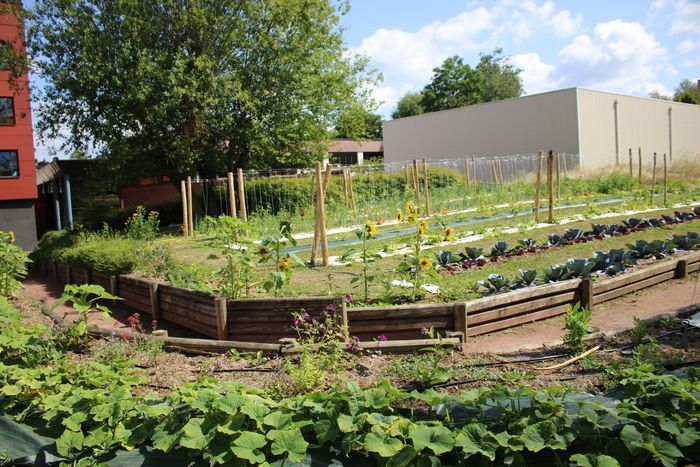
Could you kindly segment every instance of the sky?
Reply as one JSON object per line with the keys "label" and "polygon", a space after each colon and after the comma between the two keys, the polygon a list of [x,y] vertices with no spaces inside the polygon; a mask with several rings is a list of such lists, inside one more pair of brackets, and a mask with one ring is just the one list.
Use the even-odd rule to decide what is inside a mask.
{"label": "sky", "polygon": [[669,96],[683,79],[700,80],[700,0],[614,0],[562,1],[511,0],[489,1],[441,0],[350,0],[350,12],[342,18],[347,44],[351,51],[368,57],[370,66],[383,74],[383,81],[372,89],[375,100],[379,102],[378,113],[388,119],[400,97],[408,91],[420,91],[430,80],[433,68],[438,67],[447,56],[458,55],[474,67],[478,62],[480,53],[489,53],[499,47],[521,71],[525,94],[533,94],[575,86],[642,96],[654,91]]}
{"label": "sky", "polygon": [[[371,89],[380,115],[387,120],[399,99],[405,92],[421,90],[429,81],[433,70],[449,56],[458,55],[471,65],[478,63],[480,53],[489,53],[500,47],[522,71],[521,75],[526,95],[576,86],[643,96],[653,91],[669,96],[681,80],[688,79],[694,82],[700,79],[700,0],[592,0],[566,1],[510,0],[488,1],[450,0],[349,0],[350,12],[341,19],[349,52],[368,56],[370,68],[378,70],[384,80]],[[57,142],[36,141],[37,158],[46,159],[56,154]],[[32,76],[32,86],[41,86],[41,82]],[[27,7],[33,6],[33,0],[24,0]]]}

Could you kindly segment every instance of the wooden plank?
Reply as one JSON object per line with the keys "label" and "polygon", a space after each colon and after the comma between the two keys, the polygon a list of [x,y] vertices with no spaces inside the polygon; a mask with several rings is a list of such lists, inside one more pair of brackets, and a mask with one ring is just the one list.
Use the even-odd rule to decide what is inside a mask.
{"label": "wooden plank", "polygon": [[165,283],[161,283],[160,288],[162,292],[176,296],[183,297],[181,298],[198,299],[204,303],[208,303],[215,299],[217,295],[207,292],[200,291],[174,286],[170,284]]}
{"label": "wooden plank", "polygon": [[579,294],[577,290],[564,293],[520,303],[511,306],[507,305],[503,307],[468,316],[467,323],[469,327],[497,320],[513,317],[533,311],[550,308],[564,304],[570,304],[578,300]]}
{"label": "wooden plank", "polygon": [[635,282],[629,284],[594,296],[594,304],[601,303],[635,291],[640,290],[665,281],[673,279],[675,276],[675,268],[674,270],[649,277],[643,280]]}
{"label": "wooden plank", "polygon": [[544,319],[565,313],[570,306],[567,304],[530,313],[502,320],[476,326],[470,326],[468,330],[468,335],[469,337],[509,328],[517,326],[538,320]]}
{"label": "wooden plank", "polygon": [[203,335],[216,339],[217,337],[216,327],[203,324],[192,321],[187,318],[169,311],[162,310],[162,319]]}
{"label": "wooden plank", "polygon": [[159,322],[161,320],[160,311],[159,301],[158,284],[156,283],[151,283],[149,288],[150,296],[151,313],[152,319]]}
{"label": "wooden plank", "polygon": [[676,264],[676,260],[665,260],[659,263],[647,266],[631,272],[622,274],[618,276],[598,282],[593,284],[593,291],[594,295],[598,295],[654,276],[660,274],[675,270]]}
{"label": "wooden plank", "polygon": [[348,314],[348,318],[350,322],[361,320],[374,320],[414,318],[446,316],[451,316],[454,312],[454,304],[442,304],[438,306],[401,306],[381,308],[351,308],[347,310]]}
{"label": "wooden plank", "polygon": [[213,315],[215,314],[213,303],[214,299],[208,303],[204,303],[199,301],[192,301],[172,296],[164,292],[159,290],[160,302],[163,303],[169,303],[177,305],[181,307],[189,309],[193,312],[201,313],[205,313]]}
{"label": "wooden plank", "polygon": [[688,273],[688,261],[684,259],[680,259],[682,260],[678,260],[675,271],[675,278],[679,279],[687,277]]}
{"label": "wooden plank", "polygon": [[528,300],[577,290],[580,283],[580,279],[570,279],[572,280],[563,281],[551,284],[527,288],[497,295],[473,300],[466,302],[467,311],[470,315],[480,313],[488,310],[506,305]]}
{"label": "wooden plank", "polygon": [[461,334],[463,340],[465,340],[467,335],[468,322],[465,303],[463,302],[458,302],[454,304],[453,317],[454,331]]}
{"label": "wooden plank", "polygon": [[581,306],[590,310],[594,302],[593,284],[591,278],[582,279],[580,286],[580,304]]}
{"label": "wooden plank", "polygon": [[148,297],[138,294],[136,294],[129,290],[120,290],[120,297],[124,299],[126,304],[137,303],[141,305],[150,307],[150,296]]}
{"label": "wooden plank", "polygon": [[230,311],[242,310],[269,309],[282,309],[312,307],[325,307],[331,304],[339,305],[343,301],[342,297],[310,297],[303,296],[299,297],[276,298],[262,299],[227,299],[227,306]]}
{"label": "wooden plank", "polygon": [[197,313],[185,307],[179,306],[172,303],[162,302],[160,303],[161,313],[164,317],[164,311],[175,314],[189,320],[210,326],[215,329],[217,324],[216,317],[213,313],[211,314]]}
{"label": "wooden plank", "polygon": [[349,325],[349,329],[350,333],[376,332],[377,334],[381,334],[390,331],[419,330],[423,329],[436,328],[454,329],[453,316],[442,318],[424,318],[414,319],[386,320],[354,321],[350,318]]}

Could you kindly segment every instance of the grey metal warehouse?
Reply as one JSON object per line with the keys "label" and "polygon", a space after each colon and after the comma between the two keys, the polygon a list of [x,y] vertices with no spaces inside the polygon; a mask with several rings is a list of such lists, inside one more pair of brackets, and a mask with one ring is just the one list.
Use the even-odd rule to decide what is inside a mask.
{"label": "grey metal warehouse", "polygon": [[460,159],[468,155],[491,157],[533,153],[541,149],[580,155],[581,168],[590,169],[627,163],[629,148],[633,148],[635,160],[637,156],[637,148],[641,147],[645,163],[649,163],[654,152],[660,157],[666,152],[672,161],[682,158],[700,156],[700,106],[580,88],[571,88],[489,103],[469,106],[388,121],[383,124],[385,163],[406,161],[423,158],[434,159]]}

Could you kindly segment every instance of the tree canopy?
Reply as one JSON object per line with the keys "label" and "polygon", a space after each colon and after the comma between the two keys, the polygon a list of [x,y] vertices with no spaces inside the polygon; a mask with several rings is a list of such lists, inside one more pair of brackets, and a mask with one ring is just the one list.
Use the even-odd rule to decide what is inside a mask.
{"label": "tree canopy", "polygon": [[67,149],[95,147],[117,167],[132,175],[147,173],[185,174],[197,169],[205,176],[235,167],[254,168],[309,163],[320,156],[323,145],[338,116],[364,100],[363,87],[375,77],[366,70],[366,59],[347,54],[338,20],[348,6],[331,0],[72,0],[37,0],[28,30],[28,43],[34,66],[46,82],[38,112],[40,133],[47,138],[68,134]]}
{"label": "tree canopy", "polygon": [[510,63],[508,57],[502,55],[502,49],[498,48],[489,54],[480,54],[479,63],[474,67],[464,62],[463,58],[455,55],[447,58],[440,67],[433,69],[433,75],[430,81],[420,93],[407,93],[399,100],[391,117],[398,118],[429,112],[517,97],[523,94],[522,81],[520,77],[521,70]]}
{"label": "tree canopy", "polygon": [[687,79],[683,79],[676,88],[672,96],[663,95],[657,91],[653,91],[649,93],[649,97],[651,98],[667,100],[692,104],[700,104],[700,95],[697,84]]}
{"label": "tree canopy", "polygon": [[380,115],[370,112],[360,105],[341,114],[336,121],[334,138],[339,138],[355,140],[374,140],[383,138],[382,119]]}

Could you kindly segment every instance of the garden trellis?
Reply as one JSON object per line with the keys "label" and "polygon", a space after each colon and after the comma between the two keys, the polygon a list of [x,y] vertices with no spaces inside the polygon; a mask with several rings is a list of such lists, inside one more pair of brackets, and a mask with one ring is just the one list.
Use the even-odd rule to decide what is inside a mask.
{"label": "garden trellis", "polygon": [[[535,176],[538,171],[539,161],[537,153],[497,157],[466,156],[456,159],[423,159],[415,161],[391,162],[358,166],[340,166],[329,163],[323,170],[322,178],[328,169],[329,177],[323,186],[327,229],[340,228],[361,224],[370,219],[380,224],[394,219],[407,202],[412,202],[418,207],[422,216],[497,205],[537,203]],[[189,234],[203,217],[224,214],[248,220],[254,232],[264,233],[275,227],[282,219],[295,217],[296,231],[315,232],[316,226],[318,192],[316,175],[313,168],[239,171],[225,176],[207,179],[193,178],[183,181],[183,213],[188,212],[182,229]],[[556,180],[566,180],[568,172],[579,165],[579,157],[573,154],[555,153]],[[557,199],[560,199],[560,182],[556,184]],[[546,179],[542,172],[541,181],[543,185]],[[542,189],[545,194],[549,191],[546,185]],[[546,160],[541,170],[546,170]]]}

